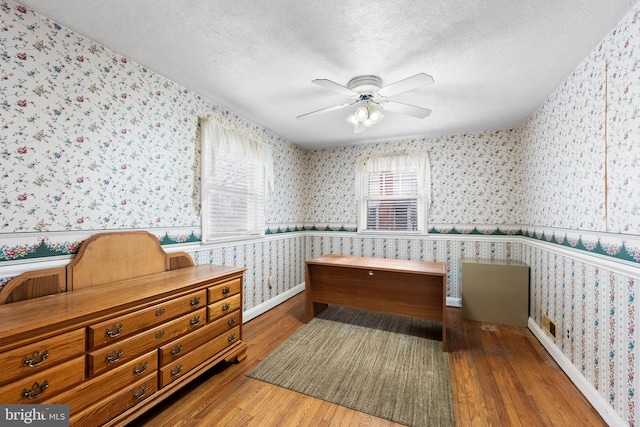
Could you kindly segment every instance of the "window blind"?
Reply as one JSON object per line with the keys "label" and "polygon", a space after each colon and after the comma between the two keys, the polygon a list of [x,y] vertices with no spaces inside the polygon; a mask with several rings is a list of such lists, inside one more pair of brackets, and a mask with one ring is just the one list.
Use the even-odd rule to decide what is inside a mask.
{"label": "window blind", "polygon": [[229,154],[224,156],[216,156],[214,167],[215,172],[212,177],[212,183],[208,187],[206,207],[208,211],[208,240],[242,234],[263,234],[265,221],[264,214],[264,168],[254,161],[249,161],[236,155]]}
{"label": "window blind", "polygon": [[414,231],[418,230],[418,217],[417,176],[415,172],[401,172],[392,172],[370,173],[368,181],[367,214],[367,222],[366,229],[371,230],[387,230]]}
{"label": "window blind", "polygon": [[202,159],[202,238],[205,242],[247,237],[253,235],[263,235],[265,230],[265,200],[273,186],[273,168],[269,144],[260,143],[223,126],[210,119],[206,119],[201,122]]}

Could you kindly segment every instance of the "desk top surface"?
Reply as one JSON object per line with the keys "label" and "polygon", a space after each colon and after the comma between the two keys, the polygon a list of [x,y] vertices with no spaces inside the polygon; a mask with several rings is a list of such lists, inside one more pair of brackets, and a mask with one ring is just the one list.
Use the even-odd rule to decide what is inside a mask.
{"label": "desk top surface", "polygon": [[365,257],[331,254],[326,254],[314,259],[305,261],[308,264],[365,269],[371,269],[419,274],[443,276],[446,274],[445,263],[441,262],[436,262],[413,260],[407,260]]}

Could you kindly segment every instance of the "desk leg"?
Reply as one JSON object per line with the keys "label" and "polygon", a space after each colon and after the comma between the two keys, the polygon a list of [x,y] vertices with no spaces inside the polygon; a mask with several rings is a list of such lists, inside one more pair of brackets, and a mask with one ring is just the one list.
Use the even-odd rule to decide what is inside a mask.
{"label": "desk leg", "polygon": [[328,304],[315,302],[312,301],[311,281],[311,277],[308,263],[305,263],[305,323],[307,323],[327,308]]}
{"label": "desk leg", "polygon": [[442,352],[448,352],[447,339],[447,327],[446,329],[447,311],[446,299],[447,289],[447,280],[446,276],[447,275],[443,276],[442,291]]}
{"label": "desk leg", "polygon": [[447,335],[446,322],[444,318],[446,316],[446,312],[443,317],[442,328],[442,351],[444,352],[448,352],[447,339]]}
{"label": "desk leg", "polygon": [[319,303],[315,302],[311,302],[306,304],[306,320],[307,324],[311,320],[318,315],[328,307],[328,304]]}

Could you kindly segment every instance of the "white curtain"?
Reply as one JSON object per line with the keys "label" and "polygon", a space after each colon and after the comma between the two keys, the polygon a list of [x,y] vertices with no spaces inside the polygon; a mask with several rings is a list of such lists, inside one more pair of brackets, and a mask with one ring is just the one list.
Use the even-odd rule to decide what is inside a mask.
{"label": "white curtain", "polygon": [[[274,187],[274,174],[271,148],[269,144],[257,141],[228,128],[218,123],[213,117],[201,119],[202,165],[215,165],[215,154],[224,152],[238,155],[264,165],[265,179],[265,198],[269,199]],[[205,179],[205,175],[203,172],[203,185],[206,185]]]}

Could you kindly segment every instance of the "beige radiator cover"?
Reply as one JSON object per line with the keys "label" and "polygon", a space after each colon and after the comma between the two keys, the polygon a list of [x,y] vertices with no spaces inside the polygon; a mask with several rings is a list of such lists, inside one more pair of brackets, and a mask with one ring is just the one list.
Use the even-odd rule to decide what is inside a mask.
{"label": "beige radiator cover", "polygon": [[462,269],[462,311],[464,319],[527,327],[529,314],[529,268],[526,264],[515,261],[479,260],[463,259],[461,263]]}

